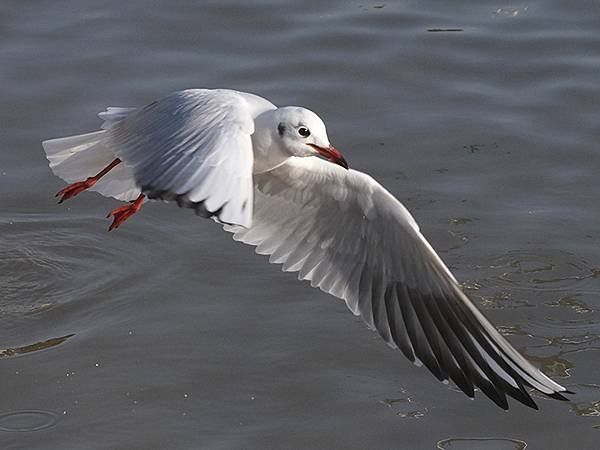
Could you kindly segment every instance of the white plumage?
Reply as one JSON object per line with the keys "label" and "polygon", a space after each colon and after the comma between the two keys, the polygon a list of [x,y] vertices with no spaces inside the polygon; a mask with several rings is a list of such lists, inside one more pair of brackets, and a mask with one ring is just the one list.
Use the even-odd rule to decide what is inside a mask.
{"label": "white plumage", "polygon": [[417,224],[405,207],[370,176],[348,168],[342,156],[330,145],[323,122],[311,111],[296,107],[278,108],[258,96],[229,90],[189,90],[176,92],[143,108],[111,108],[99,115],[105,120],[103,131],[43,142],[53,172],[70,183],[96,174],[117,157],[121,162],[90,188],[121,200],[132,200],[142,193],[151,198],[172,200],[223,223],[238,241],[257,246],[257,253],[270,255],[270,262],[283,264],[283,270],[298,272],[300,278],[345,301],[348,307],[391,346],[399,348],[412,362],[426,365],[440,381],[451,380],[471,398],[476,386],[502,408],[508,409],[506,394],[536,409],[527,386],[560,400],[567,391],[525,360],[466,297],[452,274],[422,235]]}

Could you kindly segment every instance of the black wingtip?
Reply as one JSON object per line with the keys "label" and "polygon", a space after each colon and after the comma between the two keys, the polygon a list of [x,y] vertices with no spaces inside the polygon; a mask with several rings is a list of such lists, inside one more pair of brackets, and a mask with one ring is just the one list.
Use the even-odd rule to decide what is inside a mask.
{"label": "black wingtip", "polygon": [[551,394],[546,394],[550,397],[557,400],[564,401],[570,401],[570,399],[560,394],[565,393],[570,393],[572,392],[565,391],[561,391],[561,393],[556,392]]}
{"label": "black wingtip", "polygon": [[505,411],[508,411],[509,405],[505,395],[503,391],[497,391],[491,383],[485,390],[482,385],[480,387],[483,393],[489,398],[499,407]]}
{"label": "black wingtip", "polygon": [[530,403],[523,403],[527,406],[534,410],[539,411],[539,407],[532,399],[532,402]]}
{"label": "black wingtip", "polygon": [[508,392],[509,395],[521,403],[535,410],[539,410],[538,406],[528,393],[524,390],[520,389],[510,389]]}

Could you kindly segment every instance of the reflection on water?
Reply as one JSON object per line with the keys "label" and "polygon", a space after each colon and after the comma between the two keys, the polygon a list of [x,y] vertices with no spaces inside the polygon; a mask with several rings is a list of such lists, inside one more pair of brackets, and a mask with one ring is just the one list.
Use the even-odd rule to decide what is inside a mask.
{"label": "reflection on water", "polygon": [[524,356],[549,376],[555,378],[567,378],[571,376],[570,371],[575,367],[573,363],[563,357],[564,354],[571,353],[569,352],[561,352],[548,356],[543,357],[530,354],[527,349],[519,349]]}
{"label": "reflection on water", "polygon": [[554,292],[581,288],[585,285],[579,285],[575,282],[597,278],[600,274],[600,270],[590,265],[582,258],[572,253],[561,250],[543,249],[513,250],[491,262],[490,268],[504,270],[501,274],[492,280],[481,281],[484,285],[493,284],[495,281],[508,284],[512,290],[519,289],[550,289]]}
{"label": "reflection on water", "polygon": [[[583,384],[583,383],[574,386],[578,394],[578,401],[571,402],[570,411],[576,415],[582,417],[600,417],[600,385],[592,383]],[[600,425],[596,424],[591,427],[600,430]],[[582,399],[586,401],[581,401]]]}
{"label": "reflection on water", "polygon": [[523,6],[525,7],[517,8],[508,7],[498,8],[495,12],[494,10],[494,14],[499,15],[497,16],[512,18],[522,15],[528,11],[528,6]]}
{"label": "reflection on water", "polygon": [[502,438],[466,438],[451,438],[442,440],[437,443],[437,448],[445,450],[453,449],[462,450],[523,450],[527,448],[527,442],[518,439]]}
{"label": "reflection on water", "polygon": [[477,219],[473,219],[462,217],[458,217],[456,218],[452,218],[448,220],[448,223],[454,225],[462,225],[473,222],[473,220],[479,220]]}
{"label": "reflection on water", "polygon": [[11,348],[0,349],[0,357],[8,357],[20,355],[38,351],[47,349],[61,344],[74,335],[75,334],[69,334],[61,337],[49,339],[45,341],[35,343],[19,347]]}
{"label": "reflection on water", "polygon": [[480,304],[485,308],[494,308],[501,309],[514,308],[531,307],[535,307],[535,305],[525,300],[518,300],[514,299],[512,294],[508,292],[500,291],[496,291],[491,295],[482,295],[480,299]]}
{"label": "reflection on water", "polygon": [[589,403],[577,403],[571,406],[571,409],[576,415],[586,417],[595,417],[600,416],[600,400]]}
{"label": "reflection on water", "polygon": [[545,305],[552,307],[569,307],[574,311],[579,314],[585,314],[593,312],[596,312],[596,310],[590,307],[586,302],[581,299],[581,294],[574,294],[572,295],[562,296],[554,301],[546,302]]}
{"label": "reflection on water", "polygon": [[551,337],[547,338],[548,342],[548,345],[555,347],[562,347],[566,345],[573,345],[580,349],[598,348],[590,345],[596,343],[600,340],[600,335],[587,333],[581,335],[563,336]]}
{"label": "reflection on water", "polygon": [[497,326],[497,329],[505,336],[519,336],[534,337],[530,332],[523,329],[522,325],[518,324],[517,325],[503,326]]}
{"label": "reflection on water", "polygon": [[402,418],[417,419],[423,418],[428,412],[428,408],[424,407],[424,408],[417,410],[413,410],[405,412],[398,412],[397,415]]}
{"label": "reflection on water", "polygon": [[422,405],[410,394],[406,390],[402,390],[399,397],[388,398],[378,401],[391,409],[398,417],[406,419],[421,419],[429,412],[428,408]]}
{"label": "reflection on water", "polygon": [[451,237],[451,238],[454,243],[449,246],[445,251],[450,251],[458,249],[462,247],[469,242],[469,238],[465,233],[458,231],[449,230],[448,233]]}

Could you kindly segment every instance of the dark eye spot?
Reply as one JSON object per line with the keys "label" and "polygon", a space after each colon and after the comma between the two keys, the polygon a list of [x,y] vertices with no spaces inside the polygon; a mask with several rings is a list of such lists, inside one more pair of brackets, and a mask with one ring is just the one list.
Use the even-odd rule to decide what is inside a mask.
{"label": "dark eye spot", "polygon": [[280,136],[284,136],[283,135],[285,131],[285,125],[283,123],[279,123],[277,128]]}
{"label": "dark eye spot", "polygon": [[297,131],[300,136],[305,138],[309,136],[310,136],[310,131],[305,127],[299,127]]}

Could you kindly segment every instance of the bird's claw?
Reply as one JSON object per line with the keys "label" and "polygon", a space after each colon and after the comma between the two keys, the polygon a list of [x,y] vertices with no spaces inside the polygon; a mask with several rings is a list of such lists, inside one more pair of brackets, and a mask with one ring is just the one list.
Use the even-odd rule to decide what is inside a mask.
{"label": "bird's claw", "polygon": [[119,207],[114,209],[108,213],[107,218],[113,216],[114,218],[112,224],[109,226],[108,231],[118,228],[121,224],[138,211],[141,207],[142,202],[138,199],[130,202],[130,204]]}
{"label": "bird's claw", "polygon": [[96,181],[92,176],[84,181],[74,183],[67,186],[56,193],[55,196],[56,197],[62,196],[61,197],[58,203],[60,204],[66,200],[75,196],[94,185]]}

